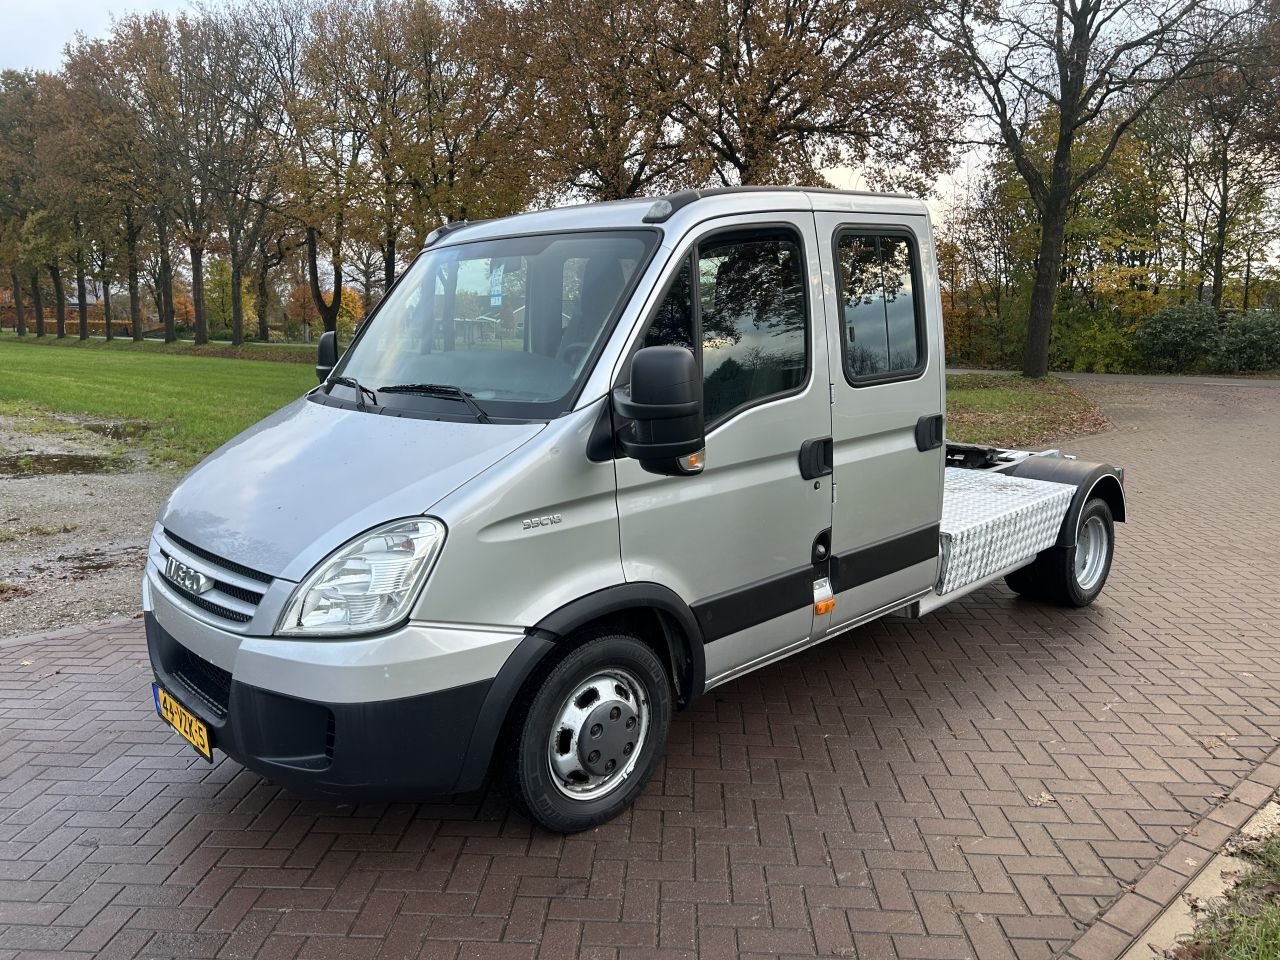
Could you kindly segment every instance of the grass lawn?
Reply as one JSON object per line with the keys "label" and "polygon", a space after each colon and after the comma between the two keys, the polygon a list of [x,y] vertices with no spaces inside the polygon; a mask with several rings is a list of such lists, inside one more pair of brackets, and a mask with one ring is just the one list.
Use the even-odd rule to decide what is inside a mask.
{"label": "grass lawn", "polygon": [[[35,410],[99,419],[144,421],[152,427],[138,439],[155,459],[184,466],[192,464],[230,437],[314,386],[313,348],[256,346],[256,351],[305,351],[305,362],[274,363],[233,357],[228,346],[196,349],[191,344],[135,343],[128,341],[23,341],[0,336],[0,411],[16,413]],[[954,441],[1026,446],[1103,428],[1106,423],[1096,406],[1059,380],[1029,381],[1016,377],[970,374],[948,377],[948,438]]]}
{"label": "grass lawn", "polygon": [[243,429],[302,394],[317,382],[311,364],[262,362],[195,355],[191,350],[138,348],[118,349],[103,342],[81,347],[54,348],[0,338],[0,409],[13,414],[32,409],[99,419],[146,421],[152,428],[138,439],[155,459],[188,466]]}
{"label": "grass lawn", "polygon": [[74,319],[68,318],[68,336],[60,340],[50,333],[38,341],[31,332],[21,339],[11,330],[0,330],[0,346],[9,343],[24,345],[45,346],[78,351],[117,351],[131,353],[153,353],[161,355],[192,356],[203,356],[236,359],[248,359],[315,364],[316,344],[273,343],[269,344],[249,342],[235,348],[228,342],[213,342],[197,347],[190,339],[168,344],[161,340],[149,339],[137,342],[127,338],[117,338],[110,341],[96,338],[80,341]]}
{"label": "grass lawn", "polygon": [[1105,429],[1107,422],[1098,406],[1061,380],[1050,377],[1032,381],[1018,376],[976,374],[948,376],[947,437],[949,441],[1004,446],[1031,446]]}
{"label": "grass lawn", "polygon": [[1182,960],[1274,960],[1280,956],[1280,838],[1274,838],[1259,849],[1242,851],[1242,855],[1254,862],[1254,871],[1242,878],[1211,917],[1196,930],[1192,940],[1176,948],[1172,955]]}

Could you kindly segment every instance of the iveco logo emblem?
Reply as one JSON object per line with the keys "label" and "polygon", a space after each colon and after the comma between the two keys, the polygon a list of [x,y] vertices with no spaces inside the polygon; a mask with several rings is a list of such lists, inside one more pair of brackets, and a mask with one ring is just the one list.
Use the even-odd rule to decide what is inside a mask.
{"label": "iveco logo emblem", "polygon": [[188,593],[199,595],[205,593],[213,587],[214,581],[209,577],[189,567],[172,557],[166,557],[164,572],[165,577]]}

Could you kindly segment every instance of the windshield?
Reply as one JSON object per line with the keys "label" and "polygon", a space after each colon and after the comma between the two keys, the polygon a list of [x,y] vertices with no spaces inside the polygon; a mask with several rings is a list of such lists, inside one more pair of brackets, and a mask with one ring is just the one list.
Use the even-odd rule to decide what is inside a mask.
{"label": "windshield", "polygon": [[[345,356],[333,375],[351,378],[376,393],[379,404],[439,411],[462,406],[437,386],[455,387],[465,392],[486,415],[532,419],[554,418],[565,410],[597,349],[621,309],[626,291],[660,239],[656,230],[546,234],[479,241],[431,250],[419,257],[370,319],[369,326]],[[382,393],[387,387],[420,388]],[[339,388],[356,394],[350,385]]]}

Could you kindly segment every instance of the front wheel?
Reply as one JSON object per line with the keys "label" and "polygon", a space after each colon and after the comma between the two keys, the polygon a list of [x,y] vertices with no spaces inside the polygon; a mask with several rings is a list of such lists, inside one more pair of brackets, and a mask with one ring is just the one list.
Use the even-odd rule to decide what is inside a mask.
{"label": "front wheel", "polygon": [[1041,552],[1031,564],[1008,575],[1005,582],[1016,592],[1027,597],[1077,607],[1088,606],[1100,594],[1109,576],[1114,550],[1114,523],[1109,505],[1101,497],[1087,501],[1079,516],[1075,547],[1054,547]]}
{"label": "front wheel", "polygon": [[652,773],[665,745],[672,712],[671,684],[661,661],[650,647],[627,633],[611,633],[592,638],[569,652],[539,681],[535,681],[523,694],[514,714],[506,773],[512,799],[532,819],[553,832],[575,833],[612,819],[634,800]]}

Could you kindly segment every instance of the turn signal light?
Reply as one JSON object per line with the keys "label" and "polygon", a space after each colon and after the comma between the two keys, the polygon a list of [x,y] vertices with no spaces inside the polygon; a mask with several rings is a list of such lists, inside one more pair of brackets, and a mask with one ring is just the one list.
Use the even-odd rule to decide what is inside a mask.
{"label": "turn signal light", "polygon": [[836,601],[834,597],[831,597],[814,602],[814,612],[817,617],[831,613],[835,609]]}
{"label": "turn signal light", "polygon": [[678,459],[679,466],[684,473],[689,474],[696,474],[702,472],[705,464],[705,449],[704,449]]}

